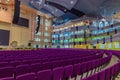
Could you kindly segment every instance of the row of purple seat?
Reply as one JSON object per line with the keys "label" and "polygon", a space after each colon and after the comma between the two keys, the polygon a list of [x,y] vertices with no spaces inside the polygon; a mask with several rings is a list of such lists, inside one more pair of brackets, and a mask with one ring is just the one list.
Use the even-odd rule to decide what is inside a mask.
{"label": "row of purple seat", "polygon": [[51,67],[63,66],[71,64],[74,64],[88,61],[100,58],[102,58],[103,54],[104,53],[99,53],[101,54],[97,54],[84,57],[78,57],[64,60],[57,60],[53,61],[49,60],[40,60],[42,59],[34,60],[29,60],[19,61],[5,62],[0,62],[0,68],[3,67],[10,66],[14,66],[14,67],[19,65],[23,65],[26,64],[31,65],[36,63],[38,66],[38,64],[41,65],[46,64],[50,65],[54,64],[55,65]]}
{"label": "row of purple seat", "polygon": [[[22,61],[21,60],[19,61],[19,60],[16,60],[16,61],[7,62],[7,59],[6,62],[3,60],[2,62],[0,62],[0,67],[3,67],[8,65],[11,65],[12,64],[13,66],[16,66],[20,64],[24,64],[25,63],[26,64],[38,63],[39,62],[40,63],[48,62],[49,61],[49,62],[52,62],[52,61],[70,60],[70,59],[77,59],[80,62],[80,60],[82,61],[87,60],[87,59],[90,60],[90,58],[92,58],[92,56],[94,56],[93,59],[95,58],[94,54],[95,55],[94,53],[86,54],[87,55],[81,56],[81,54],[80,55],[76,55],[76,56],[70,56],[67,58],[67,57],[63,57],[62,56],[59,58],[58,57],[56,58],[55,57],[51,59],[51,58],[45,58],[45,59],[28,59],[27,60],[26,59],[25,60],[24,59]],[[78,59],[82,57],[85,57],[79,60]],[[26,54],[25,52],[24,54]],[[14,54],[12,54],[13,56]],[[24,58],[23,56],[22,58]],[[9,59],[8,61],[10,61]],[[86,59],[85,59],[86,56]],[[13,59],[13,58],[10,58]],[[82,60],[82,59],[84,59]],[[19,55],[19,54],[18,55]],[[24,56],[24,55],[23,55]],[[90,57],[91,56],[91,57]],[[99,57],[99,56],[98,56]],[[97,58],[97,57],[96,57]]]}
{"label": "row of purple seat", "polygon": [[[69,61],[66,61],[65,60],[60,62],[49,62],[49,63],[44,63],[44,64],[36,63],[36,64],[32,64],[32,65],[19,65],[19,66],[17,66],[15,69],[14,67],[3,67],[3,68],[0,68],[0,72],[2,72],[5,73],[4,75],[1,74],[2,75],[1,77],[4,76],[5,77],[5,74],[12,74],[12,73],[16,73],[14,72],[16,70],[16,72],[18,73],[19,76],[20,74],[29,73],[29,72],[36,72],[41,70],[45,70],[45,69],[51,69],[51,68],[59,67],[59,66],[66,66],[66,65],[69,65],[72,64],[73,65],[73,64],[76,64],[69,60]],[[101,58],[103,56],[100,54],[96,56],[96,58],[95,58],[95,56],[94,57],[91,57],[91,60],[93,60],[93,59],[98,59],[98,58]],[[89,60],[86,57],[85,59],[83,58],[84,60]],[[78,64],[79,63],[79,60],[76,60]],[[5,73],[6,71],[7,73]],[[82,59],[81,59],[82,60]]]}
{"label": "row of purple seat", "polygon": [[[51,80],[51,78],[49,78],[49,76],[51,77],[50,73],[51,74],[51,71],[53,71],[54,72],[54,70],[56,70],[56,69],[59,70],[59,68],[61,69],[63,69],[63,72],[62,72],[63,74],[61,74],[63,76],[64,75],[64,78],[68,78],[68,77],[71,77],[77,75],[77,74],[83,74],[84,72],[86,72],[92,69],[97,68],[98,66],[102,66],[105,63],[109,61],[111,57],[105,57],[105,58],[96,59],[96,60],[88,61],[88,62],[78,63],[78,64],[73,64],[68,66],[64,66],[64,67],[53,68],[53,70],[49,69],[48,70],[43,70],[43,71],[41,70],[39,72],[36,72],[36,74],[39,74],[39,72],[40,72],[41,75],[43,75],[41,77],[46,76],[45,78],[48,78],[48,80]],[[20,67],[17,68],[18,70],[15,70],[13,68],[10,69],[10,68],[3,70],[4,72],[0,71],[1,73],[3,73],[3,74],[0,74],[2,77],[5,77],[5,75],[7,75],[7,77],[9,77],[12,76],[14,74],[14,76],[19,76],[20,74],[25,74],[26,73],[25,71],[27,71],[28,70],[30,74],[30,70],[28,70],[28,67],[24,67],[24,69],[21,70],[21,68]],[[62,71],[62,70],[58,71],[58,74],[57,73],[55,75],[59,77],[60,76],[60,73],[59,72]],[[46,73],[46,71],[48,72],[50,72],[49,76],[46,75],[45,73]],[[43,79],[42,77],[41,79],[43,79],[43,80],[47,80],[47,79]],[[35,67],[31,69],[36,69]],[[24,78],[24,80],[29,80]],[[8,70],[5,72],[5,70]],[[8,71],[11,70],[11,72]],[[44,73],[41,73],[41,71]],[[40,78],[37,79],[40,80]],[[57,79],[54,79],[54,80],[57,80]],[[32,73],[33,71],[31,71]],[[38,77],[40,77],[39,75]],[[15,71],[15,72],[12,72]],[[17,77],[16,80],[17,80]],[[39,67],[40,68],[40,66]],[[12,73],[10,74],[10,73]],[[45,72],[44,71],[45,71]],[[25,72],[25,73],[24,73]],[[47,74],[48,74],[48,73]],[[9,75],[8,74],[9,74]],[[61,77],[60,77],[61,78]],[[20,80],[20,79],[19,79]],[[31,80],[31,79],[30,79]],[[33,79],[34,80],[34,79]],[[60,79],[59,80],[60,80]]]}
{"label": "row of purple seat", "polygon": [[45,50],[35,50],[37,51],[33,50],[29,51],[31,50],[28,51],[0,51],[0,61],[10,61],[17,60],[21,60],[25,59],[23,60],[34,59],[45,59],[54,60],[55,58],[58,59],[63,59],[63,58],[67,59],[68,58],[69,59],[74,57],[77,58],[75,57],[80,57],[81,56],[82,57],[91,55],[97,52],[93,51],[83,51],[85,50],[72,51],[72,54],[69,50],[65,50],[61,52],[62,51],[54,50],[49,50],[51,51]]}
{"label": "row of purple seat", "polygon": [[[23,74],[23,72],[27,70],[27,68],[26,68],[22,70],[20,70],[20,66],[18,69],[19,69],[17,73],[17,71],[13,72],[15,73],[14,76],[16,76],[16,80],[36,80],[35,78],[37,77],[37,80],[41,80],[41,79],[46,80],[62,80],[60,79],[64,78],[64,80],[67,78],[75,76],[79,74],[82,74],[88,71],[98,67],[101,66],[107,62],[111,59],[111,56],[103,58],[102,58],[86,62],[76,64],[72,65],[70,65],[62,67],[55,68],[51,70],[52,69],[43,70],[39,70],[41,71],[36,72],[36,76],[34,73],[30,74],[32,73],[27,74]],[[1,73],[0,75],[5,77],[5,75],[10,73],[9,71],[6,71],[6,74],[4,71],[2,75]],[[7,69],[13,71],[15,70],[9,69]],[[21,73],[22,72],[23,75],[20,75]],[[11,73],[11,75],[12,77],[13,73]],[[35,77],[30,77],[30,76],[34,76]],[[28,77],[29,75],[30,79]],[[1,72],[2,74],[2,71],[0,71]],[[9,77],[10,77],[10,76],[6,76]],[[34,67],[33,69],[35,69]],[[52,72],[52,76],[51,74]]]}
{"label": "row of purple seat", "polygon": [[[40,58],[44,56],[41,56],[41,54],[38,55],[34,55],[33,57],[31,57],[32,55],[30,56],[29,55],[27,57],[23,55],[22,56],[20,56],[20,58],[19,57],[8,57],[8,58],[1,58],[1,63],[2,61],[9,61],[10,62],[10,61],[19,60],[21,61],[21,60],[33,60],[33,59],[49,60],[50,61],[51,60],[51,61],[54,61],[55,60],[56,61],[56,60],[61,60],[61,59],[63,60],[63,59],[71,59],[71,58],[77,58],[77,57],[80,58],[80,57],[91,56],[91,55],[94,55],[94,53],[86,54],[87,55],[81,56],[81,54],[74,54],[74,55],[70,55],[68,54],[68,56],[64,56],[64,55],[63,56],[45,57],[44,58]],[[37,57],[34,57],[34,56],[37,56]],[[11,54],[12,55],[12,54]],[[19,54],[18,55],[19,55]],[[41,56],[41,57],[40,57]]]}

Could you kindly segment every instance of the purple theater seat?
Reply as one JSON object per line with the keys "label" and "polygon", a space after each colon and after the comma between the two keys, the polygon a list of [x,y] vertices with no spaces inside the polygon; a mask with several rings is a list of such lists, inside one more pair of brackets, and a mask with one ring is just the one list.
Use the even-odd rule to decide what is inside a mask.
{"label": "purple theater seat", "polygon": [[35,74],[33,73],[28,73],[26,74],[20,75],[16,77],[16,80],[36,80]]}
{"label": "purple theater seat", "polygon": [[6,67],[11,65],[7,62],[0,62],[0,68],[2,67]]}
{"label": "purple theater seat", "polygon": [[13,61],[9,63],[13,66],[17,66],[22,64],[22,62],[20,61]]}
{"label": "purple theater seat", "polygon": [[5,78],[0,78],[0,80],[14,80],[13,77],[7,77]]}
{"label": "purple theater seat", "polygon": [[49,68],[48,70],[39,71],[37,74],[37,80],[51,80],[52,76],[52,72]]}
{"label": "purple theater seat", "polygon": [[81,62],[81,72],[82,74],[86,72],[87,70],[87,62],[83,62],[82,64]]}
{"label": "purple theater seat", "polygon": [[100,60],[97,59],[95,62],[96,68],[100,66]]}
{"label": "purple theater seat", "polygon": [[63,78],[64,68],[63,67],[59,67],[54,69],[53,70],[52,72],[53,76],[53,80],[62,80]]}
{"label": "purple theater seat", "polygon": [[93,69],[97,66],[95,64],[96,60],[93,60],[91,63],[91,70],[95,70]]}
{"label": "purple theater seat", "polygon": [[62,64],[58,61],[53,61],[55,62],[51,62],[52,66],[52,68],[61,67]]}
{"label": "purple theater seat", "polygon": [[113,77],[116,73],[115,72],[115,66],[114,64],[111,68],[111,74]]}
{"label": "purple theater seat", "polygon": [[111,68],[107,68],[105,71],[105,80],[111,80]]}
{"label": "purple theater seat", "polygon": [[52,65],[51,62],[46,62],[41,65],[41,70],[52,69]]}
{"label": "purple theater seat", "polygon": [[120,71],[120,60],[118,63],[118,71]]}
{"label": "purple theater seat", "polygon": [[3,67],[5,68],[0,68],[0,78],[10,77],[14,77],[14,68],[12,67]]}
{"label": "purple theater seat", "polygon": [[30,67],[31,72],[37,72],[41,70],[41,65],[43,64],[39,63],[34,63],[36,64],[32,64]]}
{"label": "purple theater seat", "polygon": [[65,66],[64,69],[64,79],[67,79],[73,76],[73,65],[67,65],[69,66]]}
{"label": "purple theater seat", "polygon": [[80,75],[81,71],[81,63],[77,63],[79,64],[75,64],[73,67],[73,75],[75,76]]}
{"label": "purple theater seat", "polygon": [[15,71],[16,76],[18,75],[27,74],[25,73],[30,73],[30,69],[29,65],[18,65],[20,66],[16,66]]}
{"label": "purple theater seat", "polygon": [[21,63],[26,64],[31,64],[31,61],[29,60],[23,60],[23,62]]}
{"label": "purple theater seat", "polygon": [[105,70],[104,70],[100,72],[98,74],[98,80],[105,80]]}
{"label": "purple theater seat", "polygon": [[120,69],[120,63],[117,63],[115,67],[115,71],[117,75],[118,74]]}

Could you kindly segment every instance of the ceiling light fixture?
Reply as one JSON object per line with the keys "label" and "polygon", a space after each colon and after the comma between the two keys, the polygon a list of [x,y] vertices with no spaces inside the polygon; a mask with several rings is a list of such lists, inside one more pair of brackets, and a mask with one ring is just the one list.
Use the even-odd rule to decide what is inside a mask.
{"label": "ceiling light fixture", "polygon": [[33,3],[33,1],[30,2]]}
{"label": "ceiling light fixture", "polygon": [[75,1],[70,1],[71,4],[75,3],[73,2]]}
{"label": "ceiling light fixture", "polygon": [[64,13],[65,12],[68,10],[64,9]]}

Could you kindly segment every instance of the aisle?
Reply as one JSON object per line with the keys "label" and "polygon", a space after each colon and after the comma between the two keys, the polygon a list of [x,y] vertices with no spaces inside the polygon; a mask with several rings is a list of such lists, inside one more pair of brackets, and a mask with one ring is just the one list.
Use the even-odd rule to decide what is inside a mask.
{"label": "aisle", "polygon": [[[113,65],[118,62],[119,58],[118,57],[113,55],[111,61],[110,62],[104,69],[109,67]],[[120,80],[120,74],[118,78],[117,76],[115,80]]]}
{"label": "aisle", "polygon": [[105,69],[117,63],[119,59],[117,56],[112,55],[112,57],[110,63],[104,68],[102,69]]}

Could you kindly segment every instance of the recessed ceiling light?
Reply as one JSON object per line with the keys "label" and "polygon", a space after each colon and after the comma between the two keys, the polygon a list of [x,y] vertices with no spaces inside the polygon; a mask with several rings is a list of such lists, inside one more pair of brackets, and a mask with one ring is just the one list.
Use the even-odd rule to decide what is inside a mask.
{"label": "recessed ceiling light", "polygon": [[73,2],[75,1],[70,1],[71,4],[75,3]]}
{"label": "recessed ceiling light", "polygon": [[30,2],[33,3],[33,1]]}
{"label": "recessed ceiling light", "polygon": [[46,6],[46,4],[43,5]]}
{"label": "recessed ceiling light", "polygon": [[54,13],[54,11],[51,12]]}
{"label": "recessed ceiling light", "polygon": [[56,9],[55,11],[57,12],[59,10]]}
{"label": "recessed ceiling light", "polygon": [[64,13],[65,12],[68,10],[64,9]]}

